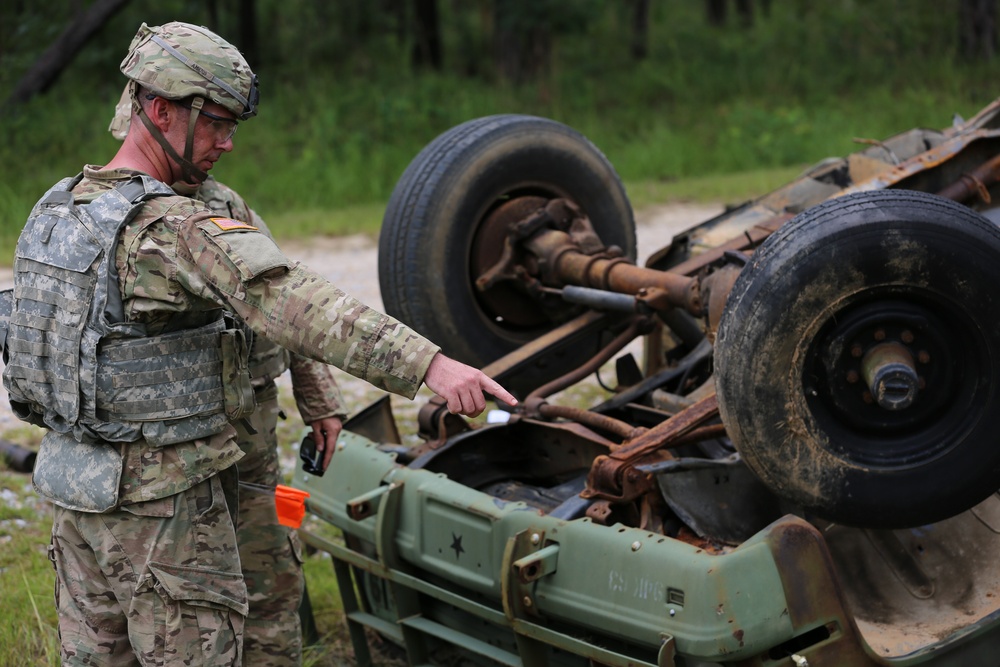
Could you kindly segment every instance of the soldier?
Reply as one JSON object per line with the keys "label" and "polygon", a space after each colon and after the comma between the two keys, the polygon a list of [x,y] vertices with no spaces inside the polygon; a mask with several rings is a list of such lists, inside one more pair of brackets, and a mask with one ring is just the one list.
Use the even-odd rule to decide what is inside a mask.
{"label": "soldier", "polygon": [[12,311],[6,336],[4,380],[16,414],[46,428],[32,477],[36,490],[55,504],[50,552],[54,565],[64,664],[240,665],[247,593],[240,567],[235,528],[235,463],[243,456],[233,424],[254,410],[246,330],[225,314],[231,311],[256,334],[296,354],[339,367],[383,389],[412,397],[422,382],[445,399],[452,412],[474,415],[485,409],[485,392],[512,406],[517,401],[487,375],[442,355],[438,347],[396,320],[372,310],[282,254],[268,237],[248,221],[217,215],[202,202],[176,193],[167,183],[197,187],[223,153],[230,151],[237,124],[257,114],[257,79],[235,48],[205,28],[175,22],[152,28],[142,24],[121,67],[129,82],[133,126],[113,159],[103,167],[85,165],[83,175],[61,180],[35,206],[17,243]]}
{"label": "soldier", "polygon": [[[332,452],[347,413],[343,398],[329,366],[286,351],[260,336],[252,341],[249,359],[249,370],[257,407],[253,413],[234,423],[243,457],[237,464],[239,480],[239,500],[237,516],[237,541],[242,571],[248,594],[248,612],[244,625],[243,667],[275,667],[300,665],[302,656],[302,635],[299,612],[305,586],[302,564],[302,551],[297,532],[281,525],[277,518],[273,488],[281,481],[276,429],[280,409],[275,379],[290,368],[296,404],[303,421],[311,426],[319,451]],[[173,184],[173,190],[204,202],[218,215],[247,222],[264,233],[271,235],[263,219],[231,188],[209,176],[195,188],[183,183]],[[123,141],[130,127],[131,97],[127,85],[109,129],[115,138]]]}

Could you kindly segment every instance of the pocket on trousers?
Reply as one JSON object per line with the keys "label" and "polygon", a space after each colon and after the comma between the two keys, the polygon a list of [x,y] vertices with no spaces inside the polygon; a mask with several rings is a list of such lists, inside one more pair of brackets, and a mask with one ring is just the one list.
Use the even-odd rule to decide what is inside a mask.
{"label": "pocket on trousers", "polygon": [[163,664],[238,665],[242,657],[242,630],[248,607],[246,589],[242,575],[178,566],[165,563],[150,563],[149,568],[158,599],[154,621],[157,636],[153,642],[162,658]]}

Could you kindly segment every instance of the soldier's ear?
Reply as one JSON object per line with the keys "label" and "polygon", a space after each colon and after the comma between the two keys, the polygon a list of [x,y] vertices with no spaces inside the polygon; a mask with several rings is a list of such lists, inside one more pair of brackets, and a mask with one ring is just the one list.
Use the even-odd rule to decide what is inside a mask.
{"label": "soldier's ear", "polygon": [[179,107],[162,97],[156,96],[149,102],[145,112],[153,123],[162,132],[166,132],[169,128],[171,123],[178,122],[178,115]]}

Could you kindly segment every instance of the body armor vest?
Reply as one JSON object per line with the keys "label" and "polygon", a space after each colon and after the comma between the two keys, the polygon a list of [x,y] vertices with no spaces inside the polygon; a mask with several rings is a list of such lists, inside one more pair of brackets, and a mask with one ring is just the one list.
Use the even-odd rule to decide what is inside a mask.
{"label": "body armor vest", "polygon": [[144,437],[152,445],[162,446],[219,433],[229,421],[250,412],[254,408],[247,367],[248,340],[244,331],[219,314],[198,328],[147,337],[143,323],[125,321],[115,262],[115,250],[121,229],[149,198],[177,194],[151,177],[138,176],[84,204],[75,204],[71,190],[79,181],[80,176],[59,181],[36,205],[16,245],[13,302],[3,351],[8,360],[2,376],[15,412],[21,419],[70,435],[80,443],[131,442]]}

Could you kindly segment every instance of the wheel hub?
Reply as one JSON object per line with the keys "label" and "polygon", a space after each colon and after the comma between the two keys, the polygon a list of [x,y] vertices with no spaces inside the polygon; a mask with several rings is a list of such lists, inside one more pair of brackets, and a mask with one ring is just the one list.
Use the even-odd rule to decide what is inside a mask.
{"label": "wheel hub", "polygon": [[[538,196],[520,196],[508,199],[492,210],[481,222],[472,241],[470,257],[471,284],[475,284],[477,279],[500,260],[508,240],[508,236],[514,225],[545,206],[549,199]],[[483,291],[477,291],[477,300],[496,325],[505,328],[529,329],[550,323],[550,314],[542,307],[537,298],[528,293],[526,286],[530,281],[531,268],[518,266],[521,281],[507,280],[499,281]]]}
{"label": "wheel hub", "polygon": [[956,429],[963,418],[954,407],[962,402],[962,393],[954,369],[968,366],[970,350],[964,349],[953,318],[943,318],[937,305],[917,299],[875,300],[850,306],[835,314],[816,338],[809,353],[803,380],[806,397],[814,415],[831,434],[831,446],[851,461],[871,465],[904,465],[931,458],[950,445],[951,437],[941,437],[937,445],[928,446],[928,439],[917,435],[953,422]]}
{"label": "wheel hub", "polygon": [[912,355],[904,345],[896,341],[876,345],[868,350],[863,356],[861,365],[864,378],[874,401],[882,408],[889,410],[902,410],[911,406],[916,397],[921,384],[921,379],[915,366]]}

